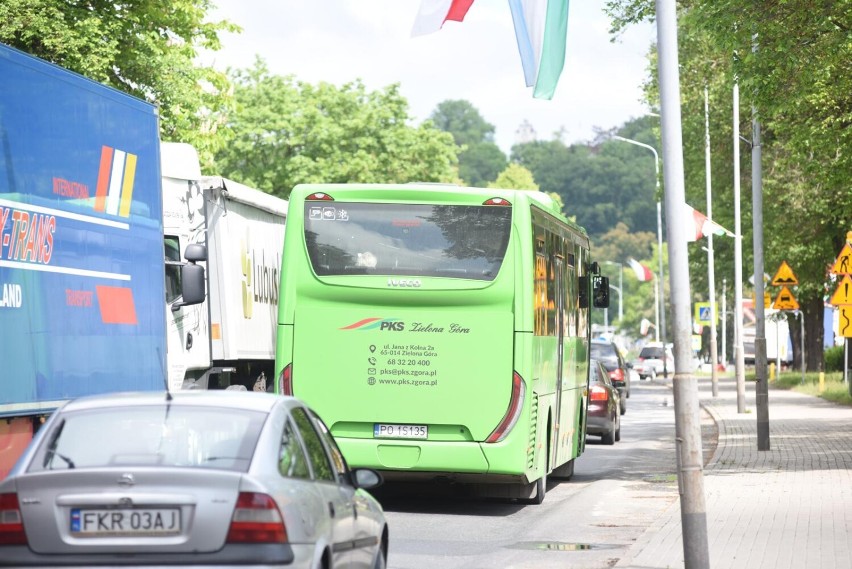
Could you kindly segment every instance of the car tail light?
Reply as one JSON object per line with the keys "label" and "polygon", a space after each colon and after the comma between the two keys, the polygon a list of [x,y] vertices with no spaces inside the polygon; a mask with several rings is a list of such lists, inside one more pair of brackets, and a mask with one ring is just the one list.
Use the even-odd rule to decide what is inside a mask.
{"label": "car tail light", "polygon": [[278,394],[284,395],[293,396],[292,375],[292,362],[283,368],[279,375],[278,386]]}
{"label": "car tail light", "polygon": [[525,384],[519,373],[513,372],[512,389],[510,400],[506,413],[499,424],[487,438],[485,442],[490,443],[496,443],[502,441],[509,433],[516,423],[522,410],[525,396]]}
{"label": "car tail light", "polygon": [[619,381],[624,381],[624,374],[622,369],[618,368],[608,373],[610,374],[609,375],[612,380]]}
{"label": "car tail light", "polygon": [[27,540],[23,525],[17,494],[15,493],[0,494],[0,545],[27,545]]}
{"label": "car tail light", "polygon": [[237,501],[228,533],[227,543],[286,543],[288,538],[285,525],[281,515],[273,499],[267,494],[248,492],[241,492]]}
{"label": "car tail light", "polygon": [[322,192],[317,192],[311,194],[304,199],[307,201],[334,201],[334,198],[327,194]]}
{"label": "car tail light", "polygon": [[600,386],[596,385],[591,387],[590,392],[590,401],[606,401],[609,399],[609,395],[606,389]]}

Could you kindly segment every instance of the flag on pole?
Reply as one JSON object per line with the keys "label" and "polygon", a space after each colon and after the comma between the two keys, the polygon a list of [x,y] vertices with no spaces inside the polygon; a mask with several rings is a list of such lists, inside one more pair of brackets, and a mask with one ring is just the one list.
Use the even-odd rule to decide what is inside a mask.
{"label": "flag on pole", "polygon": [[632,258],[628,259],[629,264],[633,270],[637,278],[641,282],[645,282],[653,280],[653,273],[649,268]]}
{"label": "flag on pole", "polygon": [[734,234],[715,222],[706,217],[705,215],[687,204],[684,204],[686,211],[685,216],[689,217],[692,221],[692,225],[688,225],[693,229],[688,236],[688,242],[694,242],[710,234],[717,235],[726,235],[734,238]]}
{"label": "flag on pole", "polygon": [[518,46],[527,86],[533,88],[533,98],[552,99],[555,89],[564,66],[566,47],[568,10],[568,0],[509,0]]}
{"label": "flag on pole", "polygon": [[448,20],[462,22],[474,0],[421,0],[420,7],[411,32],[412,37],[432,33],[441,29],[444,23]]}

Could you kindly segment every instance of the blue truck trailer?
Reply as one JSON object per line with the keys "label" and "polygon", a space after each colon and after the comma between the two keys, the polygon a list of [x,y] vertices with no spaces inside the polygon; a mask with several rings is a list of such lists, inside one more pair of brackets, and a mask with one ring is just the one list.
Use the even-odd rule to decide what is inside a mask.
{"label": "blue truck trailer", "polygon": [[0,313],[0,479],[5,476],[44,418],[63,401],[82,395],[124,390],[163,390],[166,373],[165,292],[160,146],[157,110],[152,105],[0,44]]}

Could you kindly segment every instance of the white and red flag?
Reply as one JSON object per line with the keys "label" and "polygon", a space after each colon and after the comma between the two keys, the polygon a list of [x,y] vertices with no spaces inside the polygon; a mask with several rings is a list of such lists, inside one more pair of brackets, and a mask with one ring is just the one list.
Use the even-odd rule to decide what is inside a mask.
{"label": "white and red flag", "polygon": [[421,0],[420,7],[411,32],[412,37],[432,33],[441,29],[444,23],[448,20],[462,22],[474,0]]}
{"label": "white and red flag", "polygon": [[734,238],[734,234],[710,219],[702,213],[685,203],[685,216],[691,218],[691,223],[687,223],[690,230],[687,241],[691,242],[696,241],[710,234],[717,235],[726,235]]}
{"label": "white and red flag", "polygon": [[632,258],[628,259],[629,264],[633,270],[637,278],[641,282],[646,282],[652,280],[654,276],[652,272],[648,267],[644,265]]}

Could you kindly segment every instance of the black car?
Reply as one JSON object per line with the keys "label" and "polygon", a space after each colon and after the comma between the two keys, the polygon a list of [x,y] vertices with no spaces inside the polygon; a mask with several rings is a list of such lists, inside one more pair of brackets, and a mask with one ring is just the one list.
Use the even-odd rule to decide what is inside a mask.
{"label": "black car", "polygon": [[612,381],[612,383],[619,391],[622,401],[621,414],[626,413],[626,403],[625,399],[630,397],[630,365],[624,358],[614,342],[603,340],[592,340],[591,345],[591,358],[599,360],[605,367]]}
{"label": "black car", "polygon": [[602,444],[611,445],[621,439],[620,411],[621,401],[618,390],[613,386],[608,373],[601,362],[592,359],[590,363],[589,376],[589,388],[587,414],[586,434],[600,436]]}

